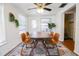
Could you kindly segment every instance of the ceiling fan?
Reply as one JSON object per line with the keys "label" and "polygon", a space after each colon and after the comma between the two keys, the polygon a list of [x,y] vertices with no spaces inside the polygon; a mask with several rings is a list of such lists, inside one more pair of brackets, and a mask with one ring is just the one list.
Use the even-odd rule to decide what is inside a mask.
{"label": "ceiling fan", "polygon": [[37,7],[28,9],[29,10],[36,9],[41,11],[46,10],[47,11],[51,11],[52,9],[45,7],[51,4],[53,3],[35,3],[33,4]]}

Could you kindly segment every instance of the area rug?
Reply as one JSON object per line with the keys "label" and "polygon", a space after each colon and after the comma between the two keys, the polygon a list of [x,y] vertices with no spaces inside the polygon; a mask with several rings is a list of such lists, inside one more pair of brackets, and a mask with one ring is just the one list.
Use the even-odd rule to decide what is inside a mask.
{"label": "area rug", "polygon": [[[36,47],[37,48],[34,48],[33,52],[31,46],[32,48],[33,44],[30,44],[26,47],[25,45],[23,48],[22,54],[24,55],[21,55],[22,43],[20,43],[17,47],[13,49],[4,56],[30,56],[30,52],[32,51],[32,56],[76,56],[76,54],[72,52],[64,46],[61,42],[56,45],[46,44],[47,49],[49,53],[49,55],[47,52],[44,47],[44,45],[40,42],[39,41]],[[28,47],[30,48],[27,48]],[[50,47],[52,48],[49,48]]]}

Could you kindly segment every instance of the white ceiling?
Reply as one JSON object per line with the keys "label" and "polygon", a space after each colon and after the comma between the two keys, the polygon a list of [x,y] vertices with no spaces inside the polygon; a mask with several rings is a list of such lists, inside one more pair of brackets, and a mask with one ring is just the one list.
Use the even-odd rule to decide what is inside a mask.
{"label": "white ceiling", "polygon": [[[22,11],[28,15],[40,15],[37,11],[36,9],[29,10],[27,9],[37,7],[32,3],[13,3],[12,5],[16,6],[18,9]],[[53,15],[58,14],[56,13],[62,10],[63,9],[58,7],[62,4],[60,3],[53,3],[47,6],[47,7],[51,9],[52,9],[52,11],[48,11],[44,10],[43,14],[42,12],[41,15]]]}

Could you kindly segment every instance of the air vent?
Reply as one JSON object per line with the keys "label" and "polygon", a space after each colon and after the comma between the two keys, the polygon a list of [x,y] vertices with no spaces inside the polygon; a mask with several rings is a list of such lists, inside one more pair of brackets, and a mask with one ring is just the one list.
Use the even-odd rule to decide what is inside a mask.
{"label": "air vent", "polygon": [[60,6],[60,8],[62,8],[66,6],[68,4],[66,3],[62,3]]}

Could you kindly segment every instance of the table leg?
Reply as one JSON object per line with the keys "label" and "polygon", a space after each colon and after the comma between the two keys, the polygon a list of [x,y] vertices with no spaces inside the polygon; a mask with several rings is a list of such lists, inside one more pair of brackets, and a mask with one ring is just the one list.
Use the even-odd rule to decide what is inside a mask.
{"label": "table leg", "polygon": [[[48,54],[49,55],[50,55],[48,50],[43,40],[42,42],[43,44],[45,49]],[[47,54],[46,53],[46,55],[47,55]]]}
{"label": "table leg", "polygon": [[37,39],[34,43],[34,45],[29,55],[32,56],[33,54],[34,47],[35,49],[36,47],[38,42]]}

